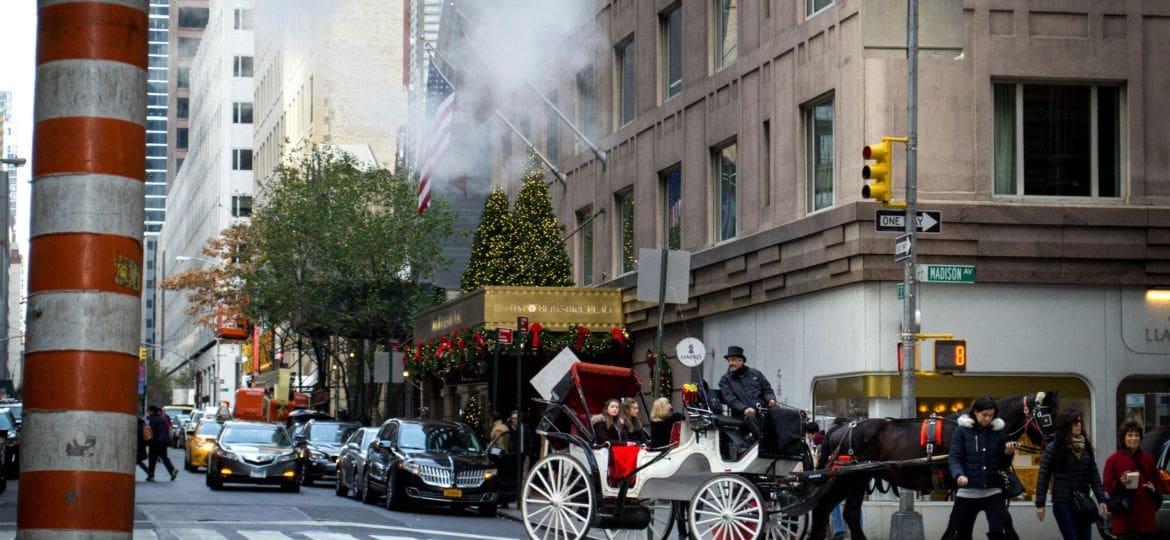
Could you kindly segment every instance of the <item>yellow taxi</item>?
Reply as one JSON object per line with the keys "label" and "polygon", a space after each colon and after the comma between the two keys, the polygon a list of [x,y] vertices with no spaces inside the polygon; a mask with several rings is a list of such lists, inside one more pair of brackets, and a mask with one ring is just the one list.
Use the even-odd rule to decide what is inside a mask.
{"label": "yellow taxi", "polygon": [[224,424],[217,422],[213,416],[205,416],[198,421],[191,435],[187,437],[184,464],[186,470],[192,472],[202,467],[206,467],[209,453],[214,449],[216,440]]}

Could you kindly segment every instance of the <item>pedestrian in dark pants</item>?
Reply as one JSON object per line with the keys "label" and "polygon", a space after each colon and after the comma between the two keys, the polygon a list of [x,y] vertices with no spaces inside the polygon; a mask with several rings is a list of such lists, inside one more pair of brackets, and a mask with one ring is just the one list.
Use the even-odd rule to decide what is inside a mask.
{"label": "pedestrian in dark pants", "polygon": [[[1037,519],[1044,521],[1046,512],[1045,501],[1051,481],[1052,487],[1052,513],[1064,540],[1090,540],[1093,522],[1106,514],[1105,494],[1097,468],[1093,448],[1084,428],[1082,415],[1074,409],[1066,409],[1058,415],[1058,429],[1053,441],[1045,447],[1037,478],[1035,503]],[[1079,512],[1073,500],[1077,497],[1087,497],[1090,491],[1097,501],[1093,512]]]}
{"label": "pedestrian in dark pants", "polygon": [[148,409],[148,422],[154,435],[149,444],[149,463],[147,473],[147,481],[154,481],[155,471],[157,462],[161,459],[173,482],[178,477],[178,471],[174,466],[167,455],[167,451],[169,444],[169,432],[168,421],[157,405],[151,405]]}
{"label": "pedestrian in dark pants", "polygon": [[137,444],[136,463],[143,471],[149,475],[149,471],[146,464],[144,462],[147,458],[147,443],[144,434],[144,427],[148,424],[141,416],[137,416]]}
{"label": "pedestrian in dark pants", "polygon": [[995,400],[991,396],[985,395],[976,399],[969,410],[958,419],[959,426],[953,434],[948,456],[949,469],[958,486],[952,515],[958,540],[971,540],[976,518],[979,512],[984,512],[988,522],[989,531],[987,535],[990,540],[1002,540],[1005,536],[1005,523],[1006,507],[1004,503],[1003,484],[1000,471],[1008,468],[1015,446],[1008,443],[1003,432],[1005,422],[997,417],[998,411]]}

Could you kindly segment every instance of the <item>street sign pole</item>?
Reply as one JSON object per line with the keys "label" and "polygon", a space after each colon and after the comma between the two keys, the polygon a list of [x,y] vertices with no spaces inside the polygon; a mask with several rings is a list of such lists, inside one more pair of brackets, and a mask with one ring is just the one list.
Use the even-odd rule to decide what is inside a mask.
{"label": "street sign pole", "polygon": [[[904,358],[916,359],[916,343],[915,336],[918,332],[916,317],[917,291],[915,279],[917,212],[916,181],[917,167],[918,15],[918,0],[907,0],[907,58],[908,62],[907,113],[908,140],[906,146],[907,158],[905,224],[905,235],[909,236],[910,252],[904,261],[904,288],[905,292],[901,330]],[[914,490],[901,490],[899,510],[892,515],[890,537],[911,540],[925,540],[922,515],[914,510]],[[905,361],[902,366],[902,417],[911,418],[916,415],[915,376],[914,361]]]}

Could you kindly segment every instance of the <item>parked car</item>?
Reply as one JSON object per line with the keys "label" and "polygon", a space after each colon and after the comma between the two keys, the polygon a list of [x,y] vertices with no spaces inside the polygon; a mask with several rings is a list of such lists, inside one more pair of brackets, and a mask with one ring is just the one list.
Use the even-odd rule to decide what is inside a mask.
{"label": "parked car", "polygon": [[13,414],[15,418],[17,430],[21,429],[22,425],[23,403],[18,401],[8,402],[0,403],[0,408],[8,408]]}
{"label": "parked car", "polygon": [[244,483],[268,485],[280,485],[283,490],[293,492],[299,491],[300,485],[298,481],[299,460],[297,451],[283,425],[248,421],[226,421],[216,442],[216,448],[209,454],[206,485],[213,490],[221,489],[224,483]]}
{"label": "parked car", "polygon": [[311,420],[335,420],[332,416],[318,411],[307,409],[293,409],[287,416],[285,423],[285,427],[294,438],[299,434],[304,425]]}
{"label": "parked car", "polygon": [[[1164,484],[1170,485],[1170,441],[1166,441],[1155,456],[1156,458],[1156,466]],[[1170,501],[1165,500],[1170,498],[1169,496],[1163,498],[1162,505],[1156,514],[1156,519],[1158,530],[1161,535],[1165,535],[1170,534]]]}
{"label": "parked car", "polygon": [[481,515],[494,516],[497,511],[498,492],[496,481],[498,470],[473,430],[464,424],[449,421],[392,419],[382,424],[377,436],[378,440],[368,449],[365,489],[385,496],[386,507],[393,510],[402,508],[407,501],[422,501],[446,504],[457,510],[467,506],[476,506]]}
{"label": "parked car", "polygon": [[293,438],[299,452],[302,467],[301,478],[302,485],[311,486],[315,480],[335,476],[337,461],[342,445],[352,432],[362,426],[357,423],[315,419],[307,422]]}
{"label": "parked car", "polygon": [[9,408],[0,408],[0,431],[7,432],[0,443],[5,449],[5,454],[2,463],[3,474],[5,478],[17,478],[19,475],[19,463],[20,433],[17,428],[15,416]]}
{"label": "parked car", "polygon": [[350,435],[345,441],[338,456],[336,470],[336,482],[335,491],[338,496],[351,496],[355,499],[372,504],[373,500],[364,486],[366,462],[366,454],[370,446],[377,438],[378,427],[372,426],[353,430]]}
{"label": "parked car", "polygon": [[212,417],[204,416],[198,422],[191,436],[185,441],[184,468],[190,472],[195,472],[201,467],[207,466],[209,454],[215,449],[217,439],[223,426]]}

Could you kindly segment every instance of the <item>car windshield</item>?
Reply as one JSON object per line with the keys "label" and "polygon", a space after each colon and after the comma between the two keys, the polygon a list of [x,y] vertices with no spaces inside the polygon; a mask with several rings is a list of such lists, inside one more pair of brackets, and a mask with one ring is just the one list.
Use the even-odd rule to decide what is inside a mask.
{"label": "car windshield", "polygon": [[220,423],[214,421],[210,422],[200,422],[195,433],[202,436],[217,436],[223,427]]}
{"label": "car windshield", "polygon": [[15,429],[13,424],[9,415],[5,413],[5,409],[0,409],[0,429],[5,430],[14,431]]}
{"label": "car windshield", "polygon": [[403,449],[410,450],[422,450],[434,452],[473,453],[481,453],[481,447],[477,436],[470,430],[462,426],[454,426],[439,424],[403,424],[399,432],[398,446]]}
{"label": "car windshield", "polygon": [[223,429],[219,439],[222,444],[261,444],[265,445],[272,444],[280,446],[291,446],[287,433],[281,426],[228,426]]}
{"label": "car windshield", "polygon": [[21,420],[22,416],[22,412],[23,406],[21,403],[4,405],[4,407],[8,408],[13,414],[16,420]]}
{"label": "car windshield", "polygon": [[190,410],[186,408],[174,407],[163,407],[163,412],[168,416],[174,421],[177,417],[182,416],[188,415]]}
{"label": "car windshield", "polygon": [[314,442],[325,443],[342,443],[352,433],[353,425],[341,424],[332,424],[324,423],[311,425],[311,429],[308,439]]}
{"label": "car windshield", "polygon": [[377,430],[373,429],[368,429],[364,431],[363,438],[360,443],[360,447],[363,449],[367,449],[373,442],[377,440]]}

